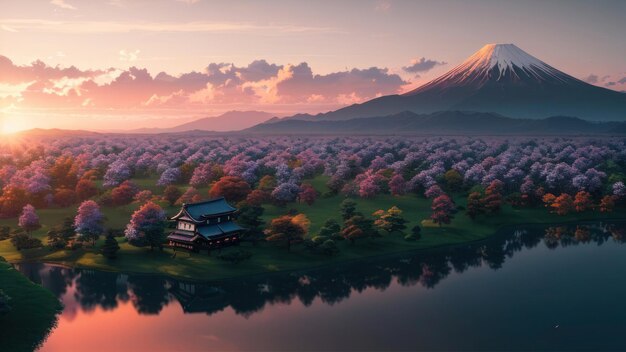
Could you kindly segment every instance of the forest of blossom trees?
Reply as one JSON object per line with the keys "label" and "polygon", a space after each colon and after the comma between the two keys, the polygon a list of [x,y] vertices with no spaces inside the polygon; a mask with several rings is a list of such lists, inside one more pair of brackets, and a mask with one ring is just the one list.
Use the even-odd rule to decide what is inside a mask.
{"label": "forest of blossom trees", "polygon": [[[448,224],[455,209],[454,198],[460,195],[467,198],[466,214],[472,218],[495,215],[504,203],[522,207],[544,207],[556,214],[590,210],[609,212],[625,203],[626,195],[626,138],[529,137],[428,137],[415,138],[375,137],[268,137],[120,136],[105,135],[84,137],[35,138],[6,142],[0,149],[0,217],[20,217],[20,223],[27,232],[38,227],[35,209],[75,207],[86,201],[81,208],[84,212],[97,213],[96,207],[113,207],[137,202],[143,205],[164,199],[171,205],[223,195],[234,204],[244,200],[255,207],[268,202],[283,207],[292,202],[303,202],[313,206],[317,198],[339,194],[354,198],[372,198],[382,194],[402,195],[411,194],[430,199],[433,205],[432,221],[439,224]],[[308,182],[319,175],[327,176],[327,194],[319,194]],[[136,183],[136,179],[153,179],[153,186],[165,189],[161,198]],[[87,236],[102,233],[102,229],[77,220],[76,226],[89,228]],[[126,231],[132,239],[138,240],[134,231],[139,225],[131,222]],[[200,194],[199,188],[210,189]]]}

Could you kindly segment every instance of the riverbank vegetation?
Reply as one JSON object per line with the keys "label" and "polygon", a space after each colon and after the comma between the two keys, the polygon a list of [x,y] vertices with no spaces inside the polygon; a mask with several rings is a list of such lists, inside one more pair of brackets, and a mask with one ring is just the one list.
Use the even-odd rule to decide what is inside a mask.
{"label": "riverbank vegetation", "polygon": [[0,349],[4,351],[32,351],[44,341],[48,334],[55,325],[58,314],[62,308],[60,303],[52,293],[40,286],[33,283],[17,271],[0,256]]}

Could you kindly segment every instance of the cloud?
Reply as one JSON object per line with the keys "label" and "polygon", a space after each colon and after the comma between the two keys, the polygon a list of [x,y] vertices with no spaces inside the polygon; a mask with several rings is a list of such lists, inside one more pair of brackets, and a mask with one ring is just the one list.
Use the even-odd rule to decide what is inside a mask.
{"label": "cloud", "polygon": [[38,19],[0,19],[0,26],[10,28],[15,31],[21,31],[55,33],[73,33],[77,34],[106,33],[149,32],[166,33],[252,33],[261,35],[276,34],[336,33],[340,31],[334,28],[291,25],[282,25],[274,24],[260,25],[251,23],[235,22],[209,22],[205,21],[185,22],[126,22],[104,21],[58,21]]}
{"label": "cloud", "polygon": [[189,5],[195,4],[199,2],[199,0],[174,0],[177,2],[185,3]]}
{"label": "cloud", "polygon": [[65,68],[48,66],[43,62],[39,60],[35,61],[29,65],[20,66],[16,65],[7,57],[0,55],[0,83],[7,83],[14,84],[33,81],[51,80],[58,79],[65,77],[70,78],[77,78],[82,77],[93,78],[108,71],[109,70],[81,70],[73,66]]}
{"label": "cloud", "polygon": [[405,72],[413,73],[426,72],[438,65],[444,65],[448,63],[444,62],[439,62],[435,60],[427,59],[424,57],[420,57],[422,58],[417,58],[412,60],[408,66],[401,67]]}
{"label": "cloud", "polygon": [[594,84],[598,83],[599,79],[599,77],[598,76],[594,74],[590,74],[590,75],[583,79],[586,82],[592,84]]}
{"label": "cloud", "polygon": [[65,0],[51,0],[50,3],[51,4],[60,8],[70,10],[76,10],[76,7],[73,6],[65,2]]}
{"label": "cloud", "polygon": [[623,72],[620,73],[609,75],[600,76],[595,74],[591,74],[588,76],[581,79],[588,83],[618,91],[620,91],[626,87],[626,77]]}
{"label": "cloud", "polygon": [[[409,83],[385,68],[372,67],[364,69],[355,69],[316,75],[306,61],[297,65],[269,63],[261,58],[241,67],[231,63],[209,63],[203,70],[174,75],[164,72],[151,75],[145,68],[133,67],[123,70],[116,69],[98,70],[81,70],[73,66],[66,68],[49,66],[39,60],[30,65],[16,66],[8,58],[0,56],[0,86],[8,103],[31,108],[44,109],[65,109],[69,111],[85,109],[94,109],[104,111],[142,111],[146,113],[160,109],[187,111],[204,111],[221,107],[226,109],[247,108],[266,109],[268,105],[286,107],[291,106],[298,111],[322,111],[362,101],[383,95],[399,93]],[[122,50],[119,55],[127,62],[135,60],[139,52]]]}
{"label": "cloud", "polygon": [[133,51],[127,51],[123,49],[119,51],[120,58],[119,56],[119,61],[125,61],[132,62],[137,60],[140,52],[138,49]]}

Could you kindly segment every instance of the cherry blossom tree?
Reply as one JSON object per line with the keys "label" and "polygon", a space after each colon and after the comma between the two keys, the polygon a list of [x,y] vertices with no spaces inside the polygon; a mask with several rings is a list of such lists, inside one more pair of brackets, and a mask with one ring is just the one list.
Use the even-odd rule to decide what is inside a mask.
{"label": "cherry blossom tree", "polygon": [[32,205],[28,204],[23,207],[22,213],[18,220],[18,224],[25,232],[29,233],[40,228],[41,226],[38,216],[35,209]]}
{"label": "cherry blossom tree", "polygon": [[82,202],[78,209],[76,217],[74,219],[74,226],[75,230],[78,235],[78,238],[86,240],[91,240],[94,246],[96,241],[104,231],[102,224],[104,217],[97,203],[92,200],[87,200]]}
{"label": "cherry blossom tree", "polygon": [[452,200],[448,195],[442,194],[434,199],[431,206],[432,212],[431,217],[432,221],[440,226],[443,224],[449,224],[453,217],[453,213],[455,209],[455,206]]}
{"label": "cherry blossom tree", "polygon": [[160,206],[152,202],[147,202],[136,211],[132,215],[131,219],[124,232],[125,236],[128,240],[130,244],[137,246],[144,246],[149,245],[153,249],[157,247],[162,249],[164,238],[164,223],[166,219],[165,213]]}

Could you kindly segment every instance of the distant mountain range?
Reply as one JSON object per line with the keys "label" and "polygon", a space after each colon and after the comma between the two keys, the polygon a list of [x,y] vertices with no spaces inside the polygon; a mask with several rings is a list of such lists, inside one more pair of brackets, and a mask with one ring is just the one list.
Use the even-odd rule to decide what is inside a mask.
{"label": "distant mountain range", "polygon": [[315,121],[296,119],[288,119],[258,125],[241,132],[256,134],[298,135],[317,134],[340,135],[589,135],[593,134],[614,135],[626,135],[626,122],[593,122],[571,117],[558,116],[542,119],[515,119],[492,113],[451,111],[446,111],[429,114],[419,114],[408,111],[386,116],[341,120],[327,120]]}
{"label": "distant mountain range", "polygon": [[203,118],[179,125],[174,127],[166,128],[145,128],[114,132],[127,133],[146,133],[150,134],[159,133],[166,133],[192,131],[196,130],[201,131],[209,131],[222,132],[242,130],[267,121],[276,116],[275,114],[259,111],[230,111],[217,116]]}
{"label": "distant mountain range", "polygon": [[626,93],[618,92],[589,84],[564,73],[525,52],[513,44],[490,44],[485,46],[458,66],[436,79],[410,92],[400,95],[385,96],[362,103],[349,106],[330,112],[316,115],[300,114],[287,118],[291,119],[317,121],[333,121],[359,118],[391,115],[406,111],[425,114],[441,111],[464,111],[491,112],[515,118],[528,118],[541,119],[552,116],[571,116],[592,121],[626,121]]}

